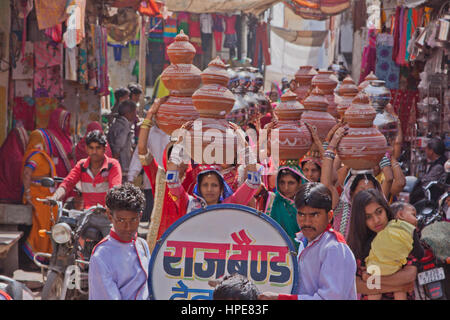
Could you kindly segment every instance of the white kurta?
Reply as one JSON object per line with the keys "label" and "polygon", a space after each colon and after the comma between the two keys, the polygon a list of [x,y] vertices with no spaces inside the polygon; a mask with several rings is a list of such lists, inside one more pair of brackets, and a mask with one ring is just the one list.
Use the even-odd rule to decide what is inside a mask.
{"label": "white kurta", "polygon": [[130,242],[122,242],[112,229],[111,233],[96,246],[91,257],[89,269],[89,300],[148,300],[148,285],[147,285],[150,254],[146,241],[138,237]]}

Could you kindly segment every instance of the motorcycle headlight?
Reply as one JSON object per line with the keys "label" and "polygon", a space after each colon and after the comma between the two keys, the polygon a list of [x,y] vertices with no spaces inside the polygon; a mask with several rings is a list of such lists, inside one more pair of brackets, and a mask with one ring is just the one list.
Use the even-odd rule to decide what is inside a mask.
{"label": "motorcycle headlight", "polygon": [[71,238],[71,227],[66,223],[59,223],[52,227],[52,237],[55,242],[59,244],[63,244],[69,242]]}

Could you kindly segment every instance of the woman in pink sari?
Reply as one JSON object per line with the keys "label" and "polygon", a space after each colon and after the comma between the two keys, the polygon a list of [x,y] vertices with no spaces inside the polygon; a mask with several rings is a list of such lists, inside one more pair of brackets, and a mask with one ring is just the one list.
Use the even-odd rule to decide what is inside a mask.
{"label": "woman in pink sari", "polygon": [[66,177],[74,165],[73,152],[73,146],[70,134],[70,112],[64,109],[60,106],[51,113],[47,128],[45,130],[50,137],[51,141],[51,153],[56,169],[56,173],[58,177]]}
{"label": "woman in pink sari", "polygon": [[[87,134],[91,132],[91,131],[98,130],[103,133],[103,131],[102,127],[100,123],[96,121],[94,121],[88,124],[86,132],[84,136],[78,143],[75,148],[75,157],[77,162],[82,159],[84,159],[88,157],[88,156],[86,149],[86,143],[85,141]],[[105,152],[106,156],[112,158],[112,153],[109,144],[107,143]]]}
{"label": "woman in pink sari", "polygon": [[11,130],[2,146],[0,148],[0,202],[7,203],[22,203],[22,182],[21,178],[22,168],[22,161],[29,138],[26,129],[22,126],[17,126]]}

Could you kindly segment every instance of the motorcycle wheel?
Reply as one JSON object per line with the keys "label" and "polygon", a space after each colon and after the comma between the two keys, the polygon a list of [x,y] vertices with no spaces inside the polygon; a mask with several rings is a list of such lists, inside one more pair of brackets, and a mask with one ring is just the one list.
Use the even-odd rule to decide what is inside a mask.
{"label": "motorcycle wheel", "polygon": [[63,279],[62,275],[52,270],[50,270],[47,275],[47,279],[44,285],[41,295],[41,300],[59,300],[61,295],[63,284]]}

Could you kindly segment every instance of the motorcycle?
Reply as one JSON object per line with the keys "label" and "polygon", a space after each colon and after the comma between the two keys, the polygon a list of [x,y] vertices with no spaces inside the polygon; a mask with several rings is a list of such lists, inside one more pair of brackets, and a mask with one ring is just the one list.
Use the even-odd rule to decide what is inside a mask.
{"label": "motorcycle", "polygon": [[27,286],[20,282],[8,277],[0,275],[0,290],[8,294],[12,299],[13,300],[34,300],[34,296],[35,297],[33,293]]}
{"label": "motorcycle", "polygon": [[[56,221],[52,220],[53,225],[51,230],[40,230],[39,233],[41,237],[50,236],[53,250],[51,254],[45,253],[36,253],[34,257],[34,261],[37,266],[41,268],[42,272],[47,271],[46,280],[41,295],[41,300],[72,300],[87,299],[88,295],[88,269],[90,256],[96,244],[105,237],[109,233],[110,223],[105,214],[106,209],[99,205],[91,207],[83,211],[65,208],[61,201],[53,201],[46,199],[36,199],[39,201],[47,203],[51,206],[56,205],[58,209]],[[41,185],[50,187],[54,185],[54,180],[50,178],[45,178],[41,181]],[[42,258],[50,260],[48,265],[42,263],[37,260]]]}
{"label": "motorcycle", "polygon": [[439,222],[444,220],[445,213],[444,205],[446,202],[441,199],[445,194],[441,198],[439,202],[433,201],[430,189],[438,182],[431,182],[424,189],[426,198],[414,204],[417,212],[418,228],[422,235],[421,240],[425,250],[424,256],[420,261],[416,282],[416,296],[421,300],[447,300],[447,297],[450,297],[450,258],[441,259],[437,258],[435,253],[439,249],[426,243],[423,239],[423,233],[425,229],[431,227],[434,223]]}

